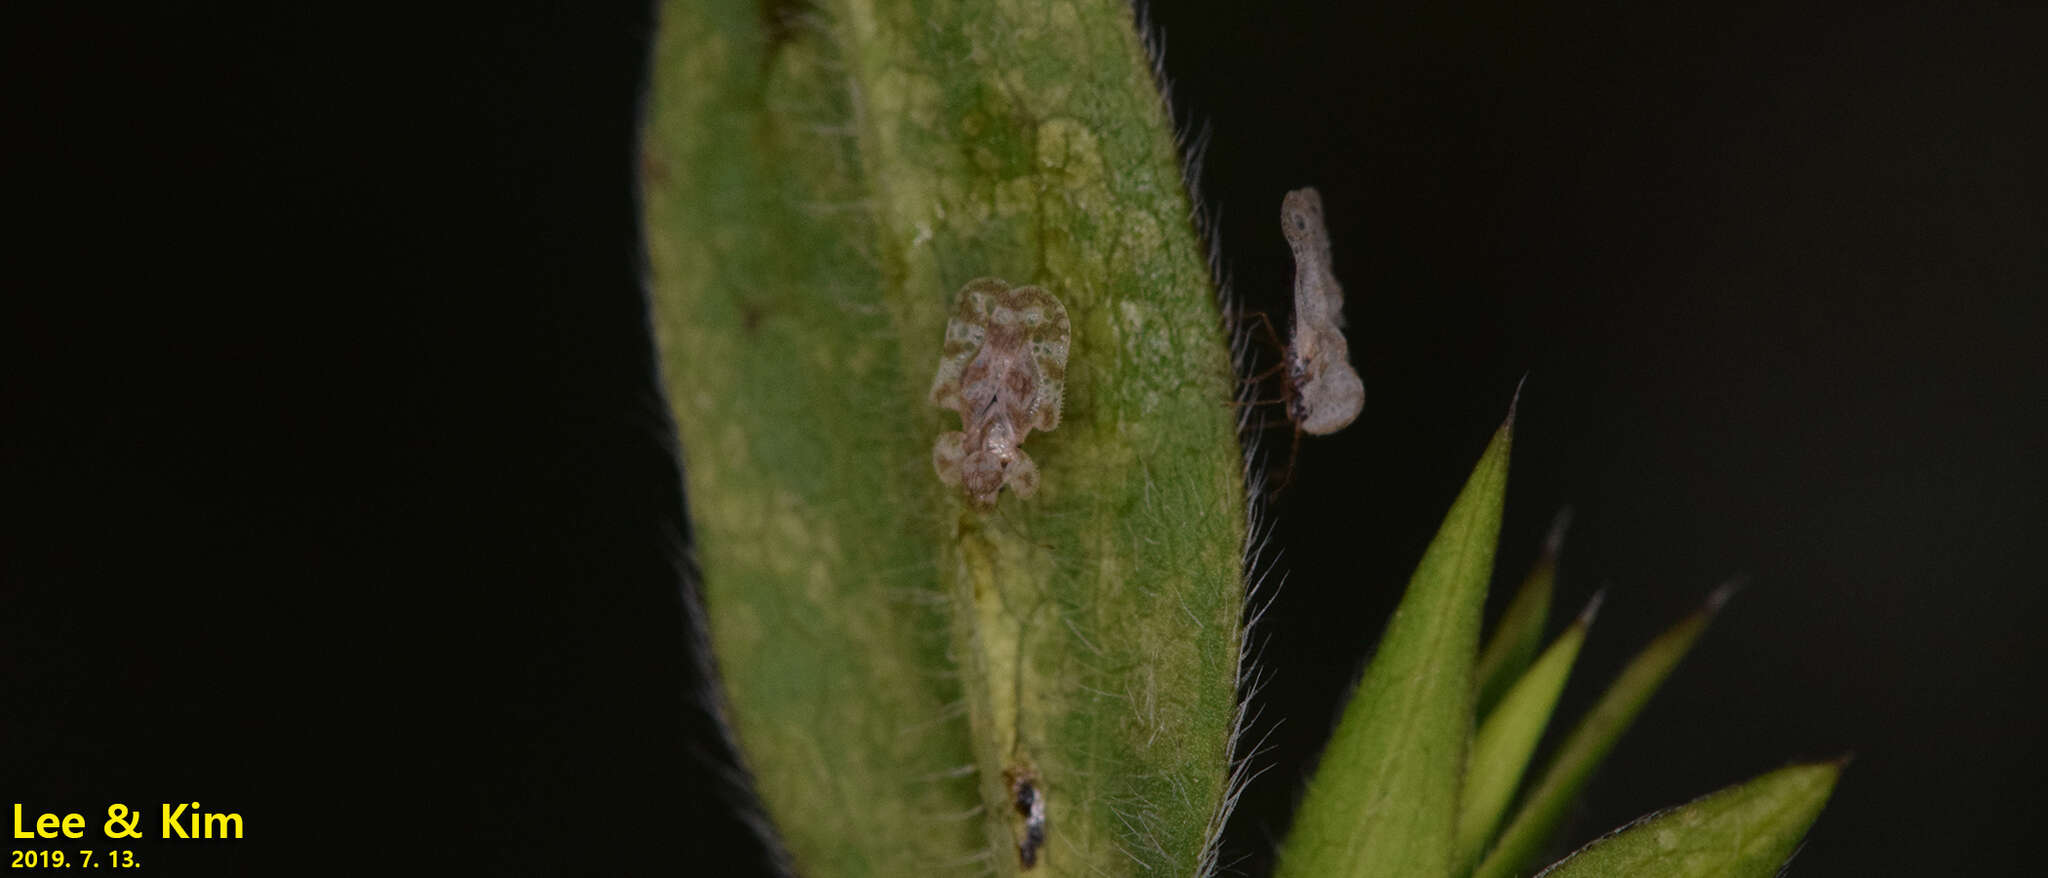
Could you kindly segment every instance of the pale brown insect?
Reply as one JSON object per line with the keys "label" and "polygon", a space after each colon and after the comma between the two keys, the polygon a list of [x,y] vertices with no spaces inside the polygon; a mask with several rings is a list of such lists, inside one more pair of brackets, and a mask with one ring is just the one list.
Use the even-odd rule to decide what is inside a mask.
{"label": "pale brown insect", "polygon": [[1348,426],[1360,413],[1365,395],[1362,381],[1350,363],[1348,345],[1342,331],[1343,291],[1331,270],[1331,248],[1318,191],[1311,186],[1285,194],[1281,214],[1283,232],[1293,253],[1295,269],[1293,334],[1285,355],[1288,414],[1304,433],[1327,436]]}
{"label": "pale brown insect", "polygon": [[981,278],[968,282],[958,293],[929,396],[934,404],[960,414],[963,430],[943,433],[934,445],[933,463],[942,482],[960,486],[977,504],[992,504],[1006,484],[1021,498],[1037,491],[1038,467],[1020,447],[1032,430],[1050,431],[1059,425],[1071,331],[1065,308],[1053,295],[1035,286],[1013,287],[998,278]]}

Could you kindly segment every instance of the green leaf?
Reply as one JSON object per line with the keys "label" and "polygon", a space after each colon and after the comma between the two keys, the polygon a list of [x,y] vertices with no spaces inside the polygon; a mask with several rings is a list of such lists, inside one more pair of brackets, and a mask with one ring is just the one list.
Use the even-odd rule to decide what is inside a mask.
{"label": "green leaf", "polygon": [[1484,851],[1484,846],[1503,815],[1550,718],[1602,599],[1597,594],[1577,619],[1504,695],[1498,707],[1484,718],[1475,737],[1462,792],[1456,846],[1459,872],[1467,871]]}
{"label": "green leaf", "polygon": [[1766,878],[1779,874],[1827,800],[1840,774],[1842,762],[1793,765],[1673,809],[1650,815],[1592,843],[1540,874],[1546,878]]}
{"label": "green leaf", "polygon": [[[642,164],[655,327],[682,445],[697,556],[731,722],[767,808],[801,874],[852,876],[1019,870],[1022,828],[1005,772],[1029,769],[1045,805],[1049,834],[1033,874],[1190,874],[1199,870],[1225,794],[1240,639],[1245,498],[1232,397],[1237,384],[1167,114],[1127,2],[1099,0],[1050,5],[938,0],[693,0],[663,4]],[[1037,494],[979,510],[933,473],[933,442],[960,419],[927,401],[956,292],[972,278],[1040,286],[1062,300],[1073,326],[1062,423],[1024,442],[1041,475]]]}
{"label": "green leaf", "polygon": [[1485,451],[1423,557],[1320,761],[1281,852],[1278,876],[1431,878],[1449,874],[1461,776],[1472,726],[1472,673],[1487,582],[1490,578],[1508,472],[1513,410]]}
{"label": "green leaf", "polygon": [[1548,842],[1568,807],[1602,761],[1737,587],[1733,582],[1716,589],[1700,609],[1654,640],[1633,658],[1594,707],[1567,736],[1473,875],[1477,878],[1511,878]]}
{"label": "green leaf", "polygon": [[1566,507],[1558,512],[1544,544],[1542,553],[1527,575],[1498,622],[1477,663],[1477,715],[1486,716],[1510,686],[1520,678],[1540,648],[1552,599],[1558,558],[1572,512]]}

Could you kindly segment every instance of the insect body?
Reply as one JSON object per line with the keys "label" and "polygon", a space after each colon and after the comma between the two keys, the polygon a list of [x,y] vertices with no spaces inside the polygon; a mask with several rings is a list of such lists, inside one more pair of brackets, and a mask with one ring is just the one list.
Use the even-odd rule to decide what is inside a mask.
{"label": "insect body", "polygon": [[941,434],[933,449],[934,466],[943,483],[960,485],[978,504],[991,505],[1006,484],[1021,497],[1031,497],[1038,485],[1038,468],[1020,446],[1032,430],[1051,431],[1059,424],[1071,330],[1064,306],[1049,293],[1035,286],[1011,287],[1001,279],[983,278],[971,281],[959,291],[930,393],[932,403],[960,413],[963,430]]}
{"label": "insect body", "polygon": [[1017,844],[1021,867],[1027,870],[1036,866],[1039,853],[1046,839],[1047,820],[1045,791],[1039,786],[1037,775],[1028,768],[1018,766],[1005,771],[1005,777],[1010,786],[1015,811],[1023,820],[1022,834]]}
{"label": "insect body", "polygon": [[1347,427],[1359,414],[1364,398],[1363,383],[1349,361],[1348,345],[1342,333],[1343,292],[1331,270],[1331,248],[1318,192],[1311,187],[1288,192],[1284,198],[1281,215],[1283,232],[1291,248],[1296,268],[1294,286],[1294,315],[1291,341],[1285,355],[1289,416],[1304,433],[1327,435]]}

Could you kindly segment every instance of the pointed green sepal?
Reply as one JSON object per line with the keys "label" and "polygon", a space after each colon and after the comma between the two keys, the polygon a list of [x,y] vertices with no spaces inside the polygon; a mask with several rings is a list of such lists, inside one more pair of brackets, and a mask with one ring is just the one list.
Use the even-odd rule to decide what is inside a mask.
{"label": "pointed green sepal", "polygon": [[1791,766],[1709,795],[1682,806],[1645,817],[1590,844],[1540,874],[1546,878],[1766,878],[1779,874],[1829,797],[1844,764],[1840,761]]}
{"label": "pointed green sepal", "polygon": [[1542,553],[1527,575],[1498,622],[1477,663],[1477,716],[1486,716],[1505,693],[1525,672],[1541,646],[1548,613],[1552,600],[1558,557],[1572,514],[1568,506],[1558,512],[1544,544]]}
{"label": "pointed green sepal", "polygon": [[1484,846],[1499,823],[1545,729],[1603,596],[1596,595],[1579,617],[1504,695],[1498,707],[1484,718],[1475,737],[1462,790],[1456,846],[1461,872],[1467,870],[1484,852]]}
{"label": "pointed green sepal", "polygon": [[1486,587],[1490,577],[1507,479],[1513,411],[1494,436],[1423,557],[1323,755],[1281,851],[1278,876],[1428,878],[1449,875],[1459,787],[1472,721],[1472,674]]}
{"label": "pointed green sepal", "polygon": [[1612,748],[1739,584],[1732,582],[1717,589],[1700,609],[1653,641],[1631,660],[1607,691],[1560,746],[1474,874],[1474,878],[1510,878],[1546,844],[1571,803]]}

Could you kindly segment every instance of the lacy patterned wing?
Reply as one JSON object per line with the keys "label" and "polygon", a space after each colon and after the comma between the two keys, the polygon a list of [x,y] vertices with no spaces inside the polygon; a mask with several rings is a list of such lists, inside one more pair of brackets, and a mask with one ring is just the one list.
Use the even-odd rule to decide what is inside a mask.
{"label": "lacy patterned wing", "polygon": [[1042,432],[1057,428],[1061,418],[1066,365],[1071,345],[1071,327],[1064,304],[1040,287],[1026,286],[1010,291],[1006,305],[1022,317],[1025,327],[1025,336],[1038,379],[1037,397],[1029,426]]}
{"label": "lacy patterned wing", "polygon": [[968,416],[959,394],[962,373],[980,350],[986,337],[986,329],[996,297],[1009,292],[1008,283],[996,278],[978,278],[967,283],[956,295],[954,313],[948,322],[939,362],[929,396],[932,403],[940,407],[962,413],[963,418]]}

